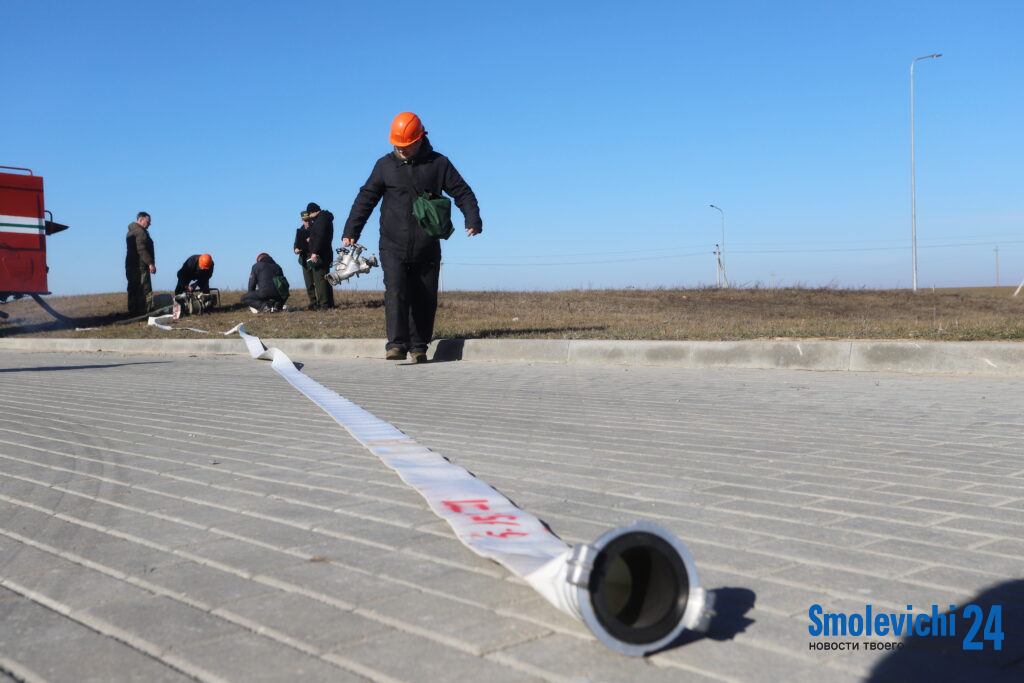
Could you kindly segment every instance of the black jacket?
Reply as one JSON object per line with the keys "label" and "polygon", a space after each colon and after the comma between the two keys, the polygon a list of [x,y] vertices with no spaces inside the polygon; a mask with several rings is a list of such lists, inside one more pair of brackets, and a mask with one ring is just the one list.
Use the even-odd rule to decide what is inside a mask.
{"label": "black jacket", "polygon": [[309,256],[309,245],[310,231],[305,225],[301,225],[296,231],[293,247],[293,251],[297,249],[302,262]]}
{"label": "black jacket", "polygon": [[127,271],[147,267],[155,264],[155,253],[154,244],[146,228],[133,221],[128,227],[126,238],[126,256],[125,265]]}
{"label": "black jacket", "polygon": [[333,249],[332,244],[334,233],[333,220],[334,216],[330,211],[322,210],[312,220],[309,232],[308,252],[317,254],[322,264],[329,266],[333,260]]}
{"label": "black jacket", "polygon": [[199,268],[199,254],[188,257],[177,273],[177,283],[175,293],[182,293],[193,281],[202,292],[208,293],[210,287],[209,283],[214,271],[215,264],[211,263],[210,270],[203,270]]}
{"label": "black jacket", "polygon": [[380,218],[380,251],[395,253],[407,261],[436,261],[440,259],[440,241],[429,236],[417,223],[412,213],[412,204],[416,197],[410,185],[419,193],[426,191],[435,196],[441,196],[442,191],[450,195],[465,218],[465,228],[483,229],[476,196],[447,157],[433,150],[428,139],[424,138],[424,143],[417,155],[409,160],[402,160],[394,151],[381,157],[355,199],[344,228],[343,237],[358,240],[365,224],[378,202],[383,197]]}
{"label": "black jacket", "polygon": [[248,291],[256,291],[261,297],[279,299],[278,291],[273,281],[274,276],[283,276],[283,269],[268,255],[253,265],[249,278],[248,285]]}

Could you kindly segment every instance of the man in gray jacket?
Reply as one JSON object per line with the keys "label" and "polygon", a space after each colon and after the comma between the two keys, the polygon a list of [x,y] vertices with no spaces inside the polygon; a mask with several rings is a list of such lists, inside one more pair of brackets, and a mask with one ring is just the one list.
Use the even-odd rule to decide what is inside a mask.
{"label": "man in gray jacket", "polygon": [[138,212],[136,221],[129,224],[126,239],[126,250],[125,269],[127,281],[128,310],[131,316],[141,316],[150,311],[153,306],[151,275],[156,273],[154,243],[148,232],[151,222],[151,216],[145,212]]}

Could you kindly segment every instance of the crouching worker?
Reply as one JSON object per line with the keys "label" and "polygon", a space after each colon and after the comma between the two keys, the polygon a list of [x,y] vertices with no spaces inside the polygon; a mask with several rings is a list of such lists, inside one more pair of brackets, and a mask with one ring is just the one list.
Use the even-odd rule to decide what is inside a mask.
{"label": "crouching worker", "polygon": [[203,254],[199,255],[191,255],[177,272],[177,283],[174,291],[175,295],[198,290],[204,293],[210,293],[210,280],[214,271],[214,262],[210,254]]}
{"label": "crouching worker", "polygon": [[251,269],[248,284],[248,291],[241,296],[242,303],[248,305],[253,313],[261,313],[278,311],[283,307],[289,296],[289,286],[282,269],[268,253],[262,253],[257,256],[256,262]]}

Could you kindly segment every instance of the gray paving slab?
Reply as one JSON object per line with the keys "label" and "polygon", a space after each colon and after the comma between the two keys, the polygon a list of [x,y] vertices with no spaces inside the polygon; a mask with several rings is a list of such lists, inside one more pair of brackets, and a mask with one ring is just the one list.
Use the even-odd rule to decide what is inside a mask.
{"label": "gray paving slab", "polygon": [[[177,656],[202,665],[205,669],[222,680],[275,683],[281,681],[308,681],[312,683],[342,683],[367,680],[362,673],[295,648],[274,648],[269,638],[250,632],[243,632],[226,637],[192,642],[182,647]],[[268,649],[273,650],[273,656],[268,656]]]}
{"label": "gray paving slab", "polygon": [[[194,680],[192,677],[116,639],[101,635],[82,624],[51,611],[28,599],[22,599],[10,604],[0,603],[0,617],[4,626],[0,631],[0,670],[6,660],[17,662],[11,669],[15,675],[8,680],[21,681],[79,681],[93,683],[105,683],[111,681],[129,681],[141,683],[175,683]],[[61,656],[55,656],[58,647]]]}
{"label": "gray paving slab", "polygon": [[[703,583],[724,596],[712,633],[641,660],[617,656],[501,568],[464,549],[412,491],[268,366],[241,356],[132,356],[0,350],[0,610],[0,677],[28,672],[48,680],[423,680],[434,677],[510,680],[679,680],[752,681],[906,679],[907,659],[882,651],[824,652],[810,649],[809,606],[853,610],[868,603],[886,611],[1000,600],[1007,624],[1017,624],[1024,609],[1024,377],[789,371],[792,348],[769,349],[759,360],[774,370],[596,364],[585,359],[611,355],[627,363],[622,348],[549,348],[551,352],[576,354],[577,362],[397,364],[311,355],[302,371],[490,482],[571,542],[591,540],[604,529],[640,518],[654,519],[690,543]],[[976,671],[978,680],[1024,679],[1024,632],[1007,628],[1000,658],[955,659],[948,671]],[[737,349],[709,347],[689,354],[722,361]],[[651,346],[642,358],[669,358],[671,349]],[[821,348],[798,362],[834,357],[834,349]]]}

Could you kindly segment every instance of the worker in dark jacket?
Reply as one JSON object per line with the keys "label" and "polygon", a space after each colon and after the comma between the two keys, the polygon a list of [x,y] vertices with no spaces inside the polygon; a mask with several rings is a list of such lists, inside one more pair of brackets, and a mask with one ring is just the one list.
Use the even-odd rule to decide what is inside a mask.
{"label": "worker in dark jacket", "polygon": [[333,221],[334,216],[330,211],[322,210],[317,203],[312,202],[307,205],[307,211],[311,220],[310,227],[309,249],[310,255],[307,262],[311,268],[316,300],[315,309],[328,309],[334,307],[333,288],[326,280],[326,276],[333,261],[333,249],[332,245],[334,232]]}
{"label": "worker in dark jacket", "polygon": [[151,216],[145,212],[138,212],[136,220],[129,225],[126,237],[126,250],[125,269],[127,282],[128,313],[133,316],[141,316],[150,311],[153,306],[151,275],[156,273],[154,243],[148,232],[151,222]]}
{"label": "worker in dark jacket", "polygon": [[175,295],[181,294],[187,291],[199,290],[204,293],[210,293],[210,283],[214,270],[214,262],[210,254],[203,254],[189,256],[177,272],[177,283],[174,291]]}
{"label": "worker in dark jacket", "polygon": [[251,269],[248,284],[248,291],[242,295],[241,302],[249,306],[251,311],[255,313],[275,312],[283,306],[284,302],[274,281],[274,277],[283,276],[283,271],[268,253],[262,253],[257,256],[256,262]]}
{"label": "worker in dark jacket", "polygon": [[469,237],[482,233],[482,223],[475,195],[448,158],[433,150],[419,117],[404,111],[393,120],[390,138],[394,150],[377,161],[368,179],[357,195],[344,228],[342,245],[348,247],[356,243],[368,218],[381,198],[379,254],[384,273],[386,326],[387,332],[386,359],[403,361],[410,352],[414,362],[425,362],[427,347],[432,337],[437,304],[437,292],[441,258],[440,240],[425,233],[413,215],[412,206],[418,193],[428,192],[434,197],[440,197],[442,191],[451,196],[465,217],[465,232]]}
{"label": "worker in dark jacket", "polygon": [[300,213],[302,223],[296,231],[294,243],[294,253],[298,255],[298,262],[302,271],[310,310],[316,309],[316,296],[312,270],[308,262],[310,254],[309,249],[310,229],[311,221],[308,210]]}

